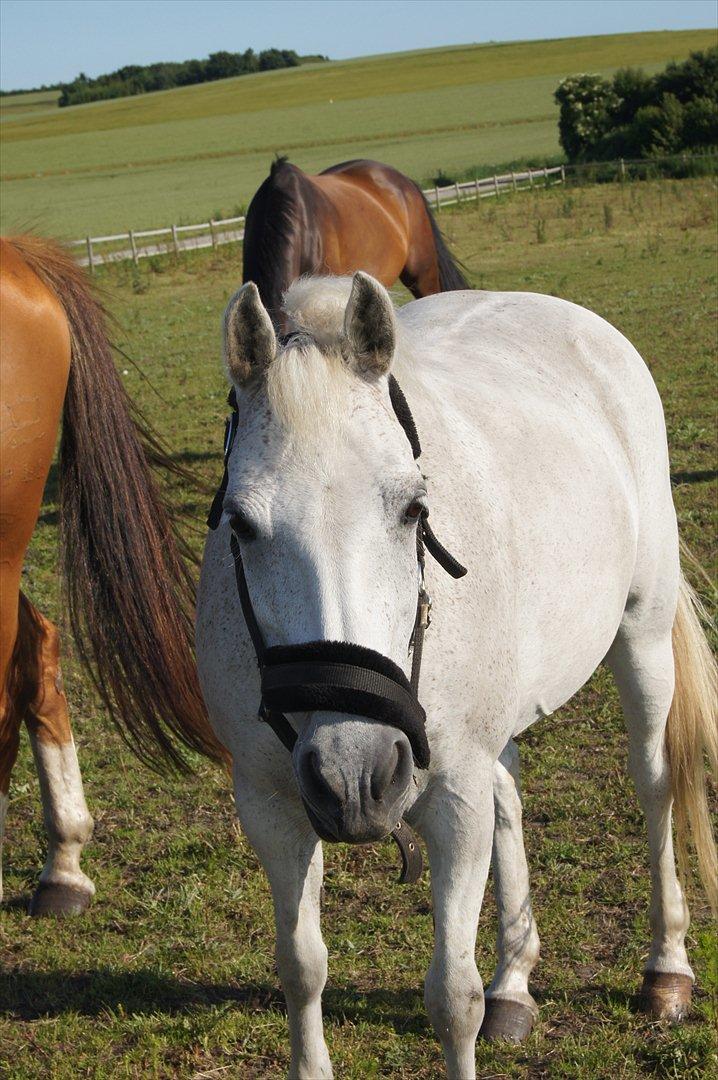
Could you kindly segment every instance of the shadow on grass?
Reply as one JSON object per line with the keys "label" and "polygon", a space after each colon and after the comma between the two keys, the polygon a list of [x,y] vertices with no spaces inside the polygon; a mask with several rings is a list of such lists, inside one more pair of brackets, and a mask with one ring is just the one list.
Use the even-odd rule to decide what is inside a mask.
{"label": "shadow on grass", "polygon": [[[57,971],[16,973],[4,979],[0,991],[0,1016],[17,1021],[30,1021],[72,1013],[90,1017],[120,1009],[126,1015],[164,1014],[175,1015],[230,1002],[247,1011],[274,1009],[285,1012],[284,996],[277,987],[267,984],[220,984],[184,981],[149,967],[130,972],[99,968],[82,972]],[[428,1034],[431,1029],[424,1009],[422,987],[360,990],[350,984],[341,987],[327,986],[323,996],[323,1013],[328,1020],[363,1022],[391,1026],[398,1033]],[[578,1013],[591,1006],[638,1012],[638,994],[604,985],[592,985],[572,989],[571,997]],[[553,1025],[553,1037],[571,1030],[572,1024],[567,1017],[552,1019],[550,1012],[565,1013],[551,991],[536,991],[535,996],[542,1009],[542,1019]]]}
{"label": "shadow on grass", "polygon": [[687,471],[671,473],[671,482],[674,486],[712,481],[718,478],[718,470],[701,470],[697,471]]}
{"label": "shadow on grass", "polygon": [[[267,984],[245,984],[229,985],[184,981],[150,968],[129,972],[100,968],[81,972],[56,971],[16,973],[2,980],[0,992],[0,1016],[16,1021],[32,1021],[72,1013],[84,1016],[95,1016],[107,1011],[121,1010],[126,1015],[165,1014],[174,1015],[231,1002],[246,1010],[285,1009],[284,998],[278,988]],[[374,1022],[393,1026],[398,1033],[428,1031],[428,1022],[424,1016],[422,994],[418,988],[360,991],[351,986],[342,988],[328,987],[323,997],[324,1014],[327,1019]]]}

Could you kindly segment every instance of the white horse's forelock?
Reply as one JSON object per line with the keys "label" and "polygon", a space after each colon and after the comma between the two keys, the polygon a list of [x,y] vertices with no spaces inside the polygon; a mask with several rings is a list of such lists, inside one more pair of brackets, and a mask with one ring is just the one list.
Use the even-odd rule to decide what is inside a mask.
{"label": "white horse's forelock", "polygon": [[352,277],[314,277],[301,277],[289,287],[283,298],[283,308],[288,318],[290,334],[295,331],[298,336],[287,344],[267,370],[265,389],[271,409],[284,428],[305,442],[325,442],[327,438],[336,438],[342,431],[342,421],[347,415],[347,399],[351,386],[358,378],[345,358],[344,317],[352,286]]}
{"label": "white horse's forelock", "polygon": [[284,295],[282,306],[290,321],[291,329],[301,330],[311,335],[322,350],[340,350],[343,333],[344,313],[348,303],[352,286],[352,277],[332,277],[304,276],[291,284]]}

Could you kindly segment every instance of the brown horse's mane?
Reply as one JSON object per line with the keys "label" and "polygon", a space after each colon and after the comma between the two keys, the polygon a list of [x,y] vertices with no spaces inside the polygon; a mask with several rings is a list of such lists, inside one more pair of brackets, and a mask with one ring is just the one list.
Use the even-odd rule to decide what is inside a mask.
{"label": "brown horse's mane", "polygon": [[59,455],[61,552],[68,615],[78,654],[91,673],[102,700],[133,752],[158,769],[169,763],[181,769],[187,767],[176,741],[219,761],[225,756],[209,728],[193,655],[194,584],[175,519],[165,506],[152,472],[152,464],[178,470],[147,425],[133,407],[115,367],[103,306],[93,294],[87,276],[69,253],[57,243],[34,235],[25,234],[6,238],[42,282],[57,296],[65,311],[71,334],[72,352]]}
{"label": "brown horse's mane", "polygon": [[259,187],[248,208],[243,246],[243,280],[255,282],[268,309],[274,312],[280,309],[284,282],[288,284],[294,276],[288,269],[288,257],[300,237],[300,209],[299,188],[302,188],[302,200],[313,197],[301,170],[291,164],[286,156],[280,156],[272,162],[269,175]]}

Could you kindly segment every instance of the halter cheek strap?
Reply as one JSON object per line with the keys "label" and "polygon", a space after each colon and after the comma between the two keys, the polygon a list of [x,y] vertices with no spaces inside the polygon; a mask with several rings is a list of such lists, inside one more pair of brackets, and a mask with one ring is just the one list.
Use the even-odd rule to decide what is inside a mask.
{"label": "halter cheek strap", "polygon": [[[290,753],[298,738],[285,712],[338,711],[374,719],[399,729],[408,737],[416,766],[422,770],[429,766],[430,752],[425,730],[426,715],[418,699],[418,692],[424,635],[430,621],[431,601],[423,585],[426,549],[454,579],[466,575],[466,569],[440,544],[429,525],[426,512],[417,524],[417,559],[421,575],[415,621],[409,646],[412,651],[412,667],[410,680],[392,660],[373,650],[348,642],[319,641],[268,648],[251,603],[238,540],[232,532],[231,543],[239,599],[260,670],[262,693],[258,717],[267,723]],[[415,882],[422,873],[422,861],[419,846],[409,826],[402,819],[391,833],[402,854],[401,883]],[[228,481],[228,462],[239,422],[234,388],[227,398],[233,410],[225,426],[224,474],[207,519],[208,527],[216,529],[221,518]],[[389,375],[389,390],[392,407],[409,441],[415,460],[422,453],[419,437],[409,406],[395,378]]]}

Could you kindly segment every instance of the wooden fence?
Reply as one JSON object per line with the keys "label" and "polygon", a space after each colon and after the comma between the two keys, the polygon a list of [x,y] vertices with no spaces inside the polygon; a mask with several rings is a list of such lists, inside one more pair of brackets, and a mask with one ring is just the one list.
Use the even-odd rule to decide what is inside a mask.
{"label": "wooden fence", "polygon": [[[184,251],[213,247],[243,239],[244,232],[241,227],[245,220],[243,216],[186,225],[172,225],[167,227],[147,230],[128,230],[127,232],[72,241],[70,245],[83,248],[85,252],[78,261],[93,271],[97,265],[131,259],[136,263],[142,258],[171,253],[179,254]],[[99,245],[110,245],[110,249],[103,252],[97,250]],[[152,243],[143,245],[142,240],[152,239]]]}

